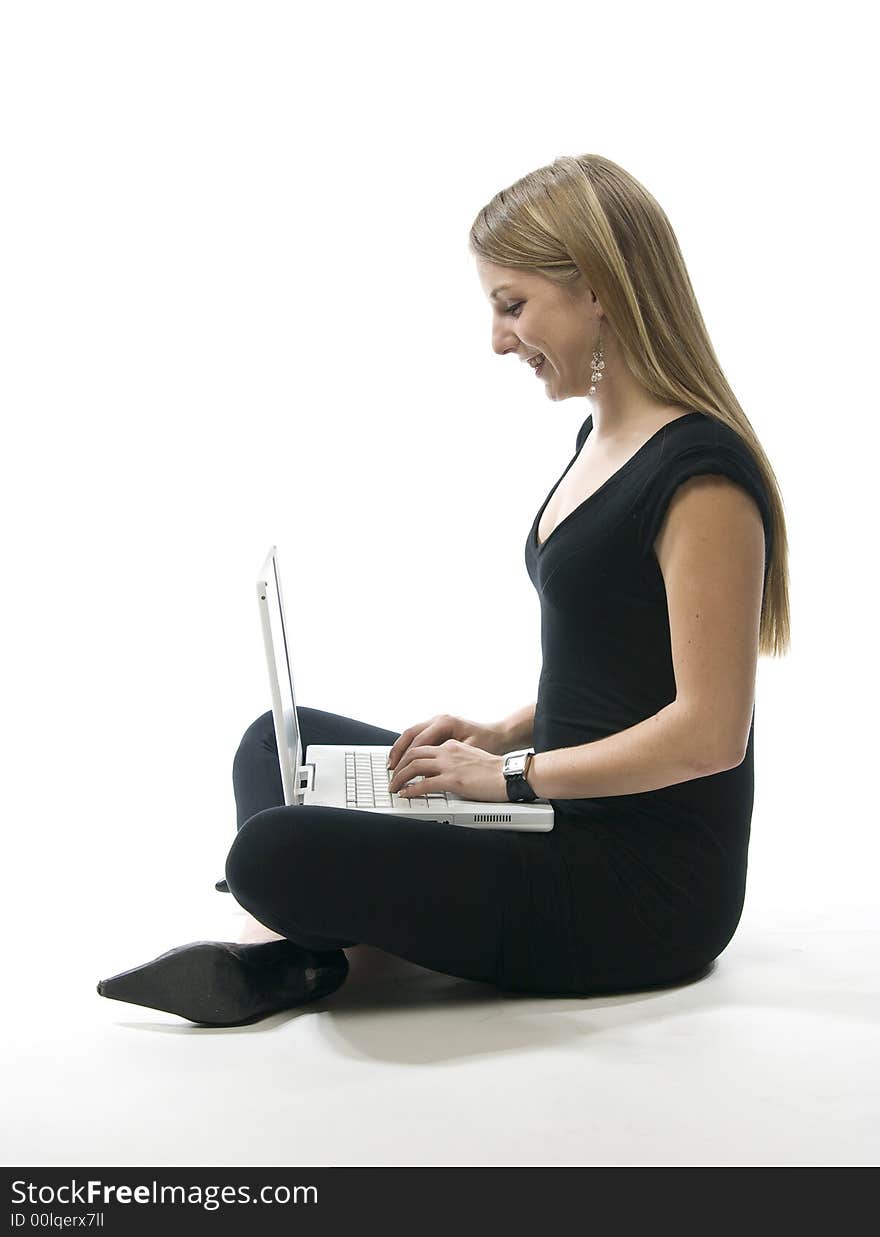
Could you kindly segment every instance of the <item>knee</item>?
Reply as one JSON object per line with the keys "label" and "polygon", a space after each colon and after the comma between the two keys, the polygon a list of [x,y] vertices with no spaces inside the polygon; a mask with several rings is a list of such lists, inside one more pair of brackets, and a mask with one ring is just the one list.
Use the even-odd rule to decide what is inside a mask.
{"label": "knee", "polygon": [[253,721],[243,733],[234,757],[233,766],[233,771],[244,762],[253,752],[261,747],[272,751],[277,755],[277,741],[275,736],[273,715],[271,709]]}
{"label": "knee", "polygon": [[250,817],[239,829],[227,855],[225,866],[225,875],[230,891],[242,903],[260,898],[270,884],[277,880],[279,868],[287,869],[292,866],[291,848],[293,832],[288,809],[273,807],[263,810]]}
{"label": "knee", "polygon": [[[277,740],[271,708],[253,721],[243,733],[234,757],[233,768],[247,761],[255,750],[261,750],[278,757]],[[302,747],[304,753],[308,743],[316,741],[312,736],[316,729],[315,722],[322,716],[329,716],[317,710],[304,706],[297,706],[297,717]],[[319,737],[318,742],[326,741]]]}
{"label": "knee", "polygon": [[328,829],[327,816],[333,817],[334,809],[318,807],[307,808],[281,805],[263,809],[247,819],[238,831],[226,858],[225,875],[231,892],[238,898],[239,893],[251,898],[269,895],[269,891],[283,889],[285,896],[306,897],[316,874],[326,868],[327,848],[333,846],[332,829]]}

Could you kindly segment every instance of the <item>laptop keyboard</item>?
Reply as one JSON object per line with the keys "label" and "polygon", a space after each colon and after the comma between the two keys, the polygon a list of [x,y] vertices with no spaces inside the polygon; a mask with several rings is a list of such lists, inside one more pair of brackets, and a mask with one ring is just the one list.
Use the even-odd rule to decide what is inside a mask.
{"label": "laptop keyboard", "polygon": [[[389,791],[389,783],[394,773],[387,768],[387,757],[381,752],[345,752],[346,778],[346,807],[354,808],[392,807],[396,810],[407,811],[415,807],[421,809],[448,805],[449,801],[446,792],[434,792],[427,795],[403,797]],[[412,784],[424,780],[422,776],[412,778]]]}

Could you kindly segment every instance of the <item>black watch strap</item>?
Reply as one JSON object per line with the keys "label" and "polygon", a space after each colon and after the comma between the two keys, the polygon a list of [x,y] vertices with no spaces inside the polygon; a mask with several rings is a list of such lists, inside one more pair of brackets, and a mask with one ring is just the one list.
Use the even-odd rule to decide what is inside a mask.
{"label": "black watch strap", "polygon": [[507,776],[506,783],[508,799],[512,802],[533,802],[537,800],[538,796],[529,785],[524,776],[520,775]]}

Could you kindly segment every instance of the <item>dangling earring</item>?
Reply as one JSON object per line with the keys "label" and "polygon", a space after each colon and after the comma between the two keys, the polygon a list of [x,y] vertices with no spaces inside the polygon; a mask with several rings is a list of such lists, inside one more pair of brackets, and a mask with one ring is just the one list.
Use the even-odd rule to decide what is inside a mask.
{"label": "dangling earring", "polygon": [[[592,384],[602,380],[602,374],[601,372],[605,367],[604,353],[601,346],[601,329],[602,323],[600,318],[597,346],[592,355],[593,371],[591,375]],[[596,386],[592,385],[589,389],[589,395],[595,395],[597,390]]]}

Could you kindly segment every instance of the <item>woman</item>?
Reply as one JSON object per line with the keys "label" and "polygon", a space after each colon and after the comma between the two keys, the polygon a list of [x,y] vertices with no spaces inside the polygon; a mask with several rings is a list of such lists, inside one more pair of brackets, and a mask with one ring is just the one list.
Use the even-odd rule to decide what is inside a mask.
{"label": "woman", "polygon": [[550,400],[586,397],[592,410],[577,435],[575,454],[534,519],[525,544],[526,566],[541,602],[543,662],[536,702],[494,725],[444,715],[397,733],[313,709],[299,709],[303,743],[392,744],[393,792],[421,776],[420,793],[444,789],[482,802],[506,798],[503,753],[532,746],[526,787],[554,805],[555,827],[549,834],[484,830],[325,807],[284,806],[271,712],[246,731],[233,766],[239,829],[226,861],[227,886],[251,917],[240,942],[192,942],[97,985],[102,995],[180,1014],[197,1022],[231,1026],[327,995],[343,984],[349,966],[343,949],[364,942],[436,970],[527,993],[593,995],[673,983],[703,973],[733,937],[743,908],[753,797],[754,689],[758,654],[781,655],[789,646],[787,537],[781,498],[773,471],[715,356],[672,228],[656,200],[624,169],[597,155],[559,158],[498,193],[476,218],[469,236],[479,278],[493,311],[493,349],[533,364]]}

